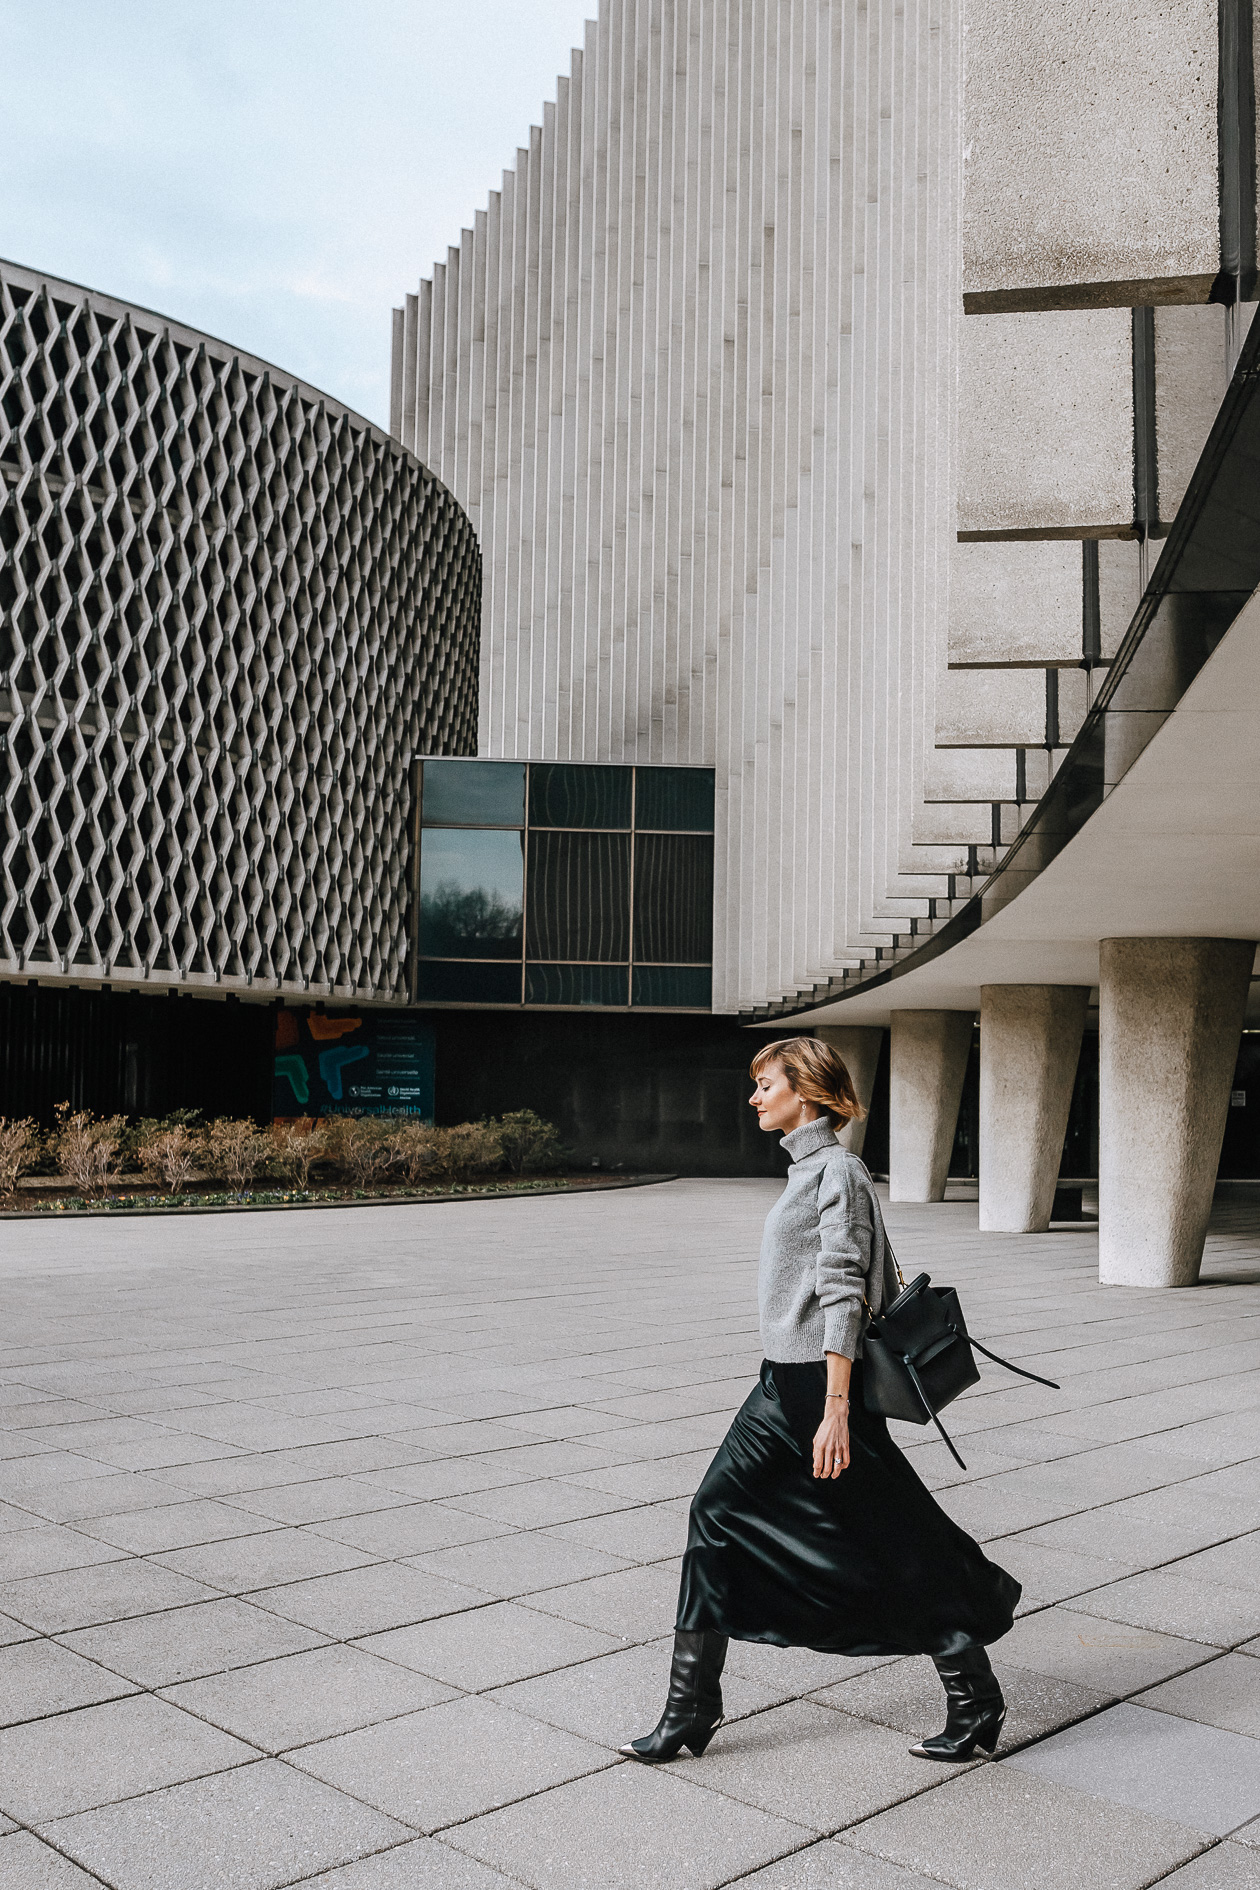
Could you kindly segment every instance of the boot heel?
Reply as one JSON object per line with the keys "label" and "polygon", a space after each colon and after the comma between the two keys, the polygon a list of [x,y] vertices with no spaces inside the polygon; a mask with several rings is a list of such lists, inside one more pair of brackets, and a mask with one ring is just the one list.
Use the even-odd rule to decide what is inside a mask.
{"label": "boot heel", "polygon": [[992,1756],[997,1744],[1005,1721],[1006,1713],[1004,1708],[1001,1714],[993,1725],[978,1733],[975,1741],[976,1745]]}
{"label": "boot heel", "polygon": [[702,1756],[716,1732],[724,1722],[721,1716],[706,1728],[695,1730],[686,1737],[684,1743],[697,1759]]}

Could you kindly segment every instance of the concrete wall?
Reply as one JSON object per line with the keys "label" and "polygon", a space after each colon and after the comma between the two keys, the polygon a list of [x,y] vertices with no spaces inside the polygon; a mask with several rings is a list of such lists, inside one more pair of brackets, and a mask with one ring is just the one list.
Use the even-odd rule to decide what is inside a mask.
{"label": "concrete wall", "polygon": [[1106,309],[1047,314],[969,316],[963,324],[960,368],[958,529],[962,532],[1080,532],[1130,528],[1133,518],[1133,414],[1131,317],[1128,310]]}
{"label": "concrete wall", "polygon": [[967,84],[965,134],[964,283],[969,305],[1042,308],[1163,301],[1205,301],[1218,270],[1217,0],[1061,0],[1038,8],[1021,0],[965,0]]}
{"label": "concrete wall", "polygon": [[1082,560],[1080,543],[1072,540],[964,542],[957,545],[952,566],[948,658],[951,667],[1015,666],[1080,663],[1082,652]]}
{"label": "concrete wall", "polygon": [[713,765],[718,777],[715,1005],[734,1009],[810,989],[919,914],[967,859],[964,839],[918,847],[912,827],[930,747],[953,529],[954,366],[961,299],[957,242],[960,107],[957,17],[922,0],[678,0],[610,0],[502,187],[404,309],[396,420],[401,435],[462,499],[479,530],[486,559],[480,745],[490,755]]}

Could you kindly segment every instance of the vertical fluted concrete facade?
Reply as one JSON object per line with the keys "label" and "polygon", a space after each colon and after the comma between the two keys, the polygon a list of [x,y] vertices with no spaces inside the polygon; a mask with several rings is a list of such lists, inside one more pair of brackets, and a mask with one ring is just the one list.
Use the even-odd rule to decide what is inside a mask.
{"label": "vertical fluted concrete facade", "polygon": [[485,561],[480,737],[486,755],[715,766],[719,778],[714,1008],[734,1011],[809,991],[921,917],[968,855],[946,820],[921,846],[913,825],[931,747],[955,513],[952,406],[961,293],[957,194],[961,129],[958,8],[910,0],[606,0],[541,126],[461,243],[405,303],[394,377],[394,430],[457,493],[479,533]]}
{"label": "vertical fluted concrete facade", "polygon": [[889,1199],[923,1203],[943,1200],[975,1021],[972,1012],[945,1010],[905,1010],[891,1013]]}
{"label": "vertical fluted concrete facade", "polygon": [[1089,987],[1014,985],[982,986],[980,1044],[980,1159],[979,1226],[982,1231],[1027,1232],[1048,1230],[1088,1007]]}
{"label": "vertical fluted concrete facade", "polygon": [[1198,1278],[1256,948],[1254,942],[1229,939],[1124,938],[1102,940],[1100,959],[1100,1013],[1099,1276],[1102,1283],[1160,1287],[1194,1285]]}
{"label": "vertical fluted concrete facade", "polygon": [[[872,1027],[819,1026],[814,1033],[838,1051],[849,1071],[858,1100],[864,1112],[869,1113],[884,1035],[882,1028]],[[865,1144],[867,1117],[865,1113],[862,1118],[853,1120],[846,1124],[839,1138],[843,1145],[860,1157]]]}

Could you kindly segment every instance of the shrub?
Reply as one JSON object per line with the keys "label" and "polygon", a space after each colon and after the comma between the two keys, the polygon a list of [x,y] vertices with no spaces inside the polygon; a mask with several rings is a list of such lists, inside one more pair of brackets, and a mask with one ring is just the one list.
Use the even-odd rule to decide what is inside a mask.
{"label": "shrub", "polygon": [[440,1167],[436,1139],[442,1132],[435,1129],[432,1124],[413,1118],[396,1119],[390,1137],[395,1165],[413,1186],[420,1184],[425,1178],[438,1172]]}
{"label": "shrub", "polygon": [[30,1118],[14,1119],[0,1117],[0,1194],[8,1195],[13,1193],[22,1175],[31,1171],[40,1159],[43,1149],[43,1139],[34,1120]]}
{"label": "shrub", "polygon": [[260,1131],[252,1119],[217,1118],[207,1126],[202,1143],[202,1151],[205,1167],[211,1175],[227,1182],[239,1193],[244,1192],[251,1181],[266,1164],[273,1148],[271,1137]]}
{"label": "shrub", "polygon": [[56,1123],[48,1141],[60,1172],[84,1195],[103,1194],[118,1178],[120,1157],[127,1120],[121,1115],[97,1118],[90,1110],[71,1111],[68,1101],[56,1107]]}
{"label": "shrub", "polygon": [[309,1188],[311,1171],[315,1163],[330,1156],[330,1138],[325,1123],[304,1119],[296,1122],[273,1123],[270,1132],[272,1163],[286,1180],[297,1189],[305,1191]]}
{"label": "shrub", "polygon": [[562,1146],[557,1126],[538,1116],[532,1109],[522,1109],[505,1114],[497,1125],[503,1156],[509,1168],[516,1173],[557,1169],[564,1164],[566,1152]]}
{"label": "shrub", "polygon": [[183,1128],[191,1138],[196,1138],[202,1123],[202,1112],[192,1109],[177,1109],[160,1118],[140,1118],[134,1127],[125,1127],[122,1134],[119,1161],[126,1168],[142,1167],[141,1150],[145,1144],[167,1131]]}
{"label": "shrub", "polygon": [[196,1172],[203,1153],[201,1138],[192,1134],[184,1123],[178,1121],[171,1126],[152,1125],[148,1132],[137,1137],[136,1153],[143,1173],[151,1182],[164,1184],[167,1194],[175,1194],[181,1191]]}
{"label": "shrub", "polygon": [[503,1147],[497,1123],[487,1122],[468,1123],[433,1130],[433,1142],[438,1170],[452,1179],[461,1179],[473,1174],[487,1172],[499,1166],[503,1158]]}
{"label": "shrub", "polygon": [[361,1188],[383,1179],[395,1160],[393,1137],[394,1125],[388,1117],[338,1118],[339,1126],[337,1134],[337,1159],[345,1174]]}

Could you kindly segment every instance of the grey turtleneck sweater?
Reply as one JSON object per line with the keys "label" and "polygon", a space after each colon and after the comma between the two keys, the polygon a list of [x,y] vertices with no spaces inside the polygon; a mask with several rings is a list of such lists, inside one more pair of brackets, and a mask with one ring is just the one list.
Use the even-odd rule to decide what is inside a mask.
{"label": "grey turtleneck sweater", "polygon": [[760,1329],[764,1357],[789,1364],[821,1360],[827,1351],[854,1359],[861,1355],[866,1303],[874,1314],[900,1291],[874,1185],[864,1163],[838,1143],[832,1119],[825,1117],[798,1127],[780,1140],[792,1161],[784,1192],[766,1219],[759,1266]]}

